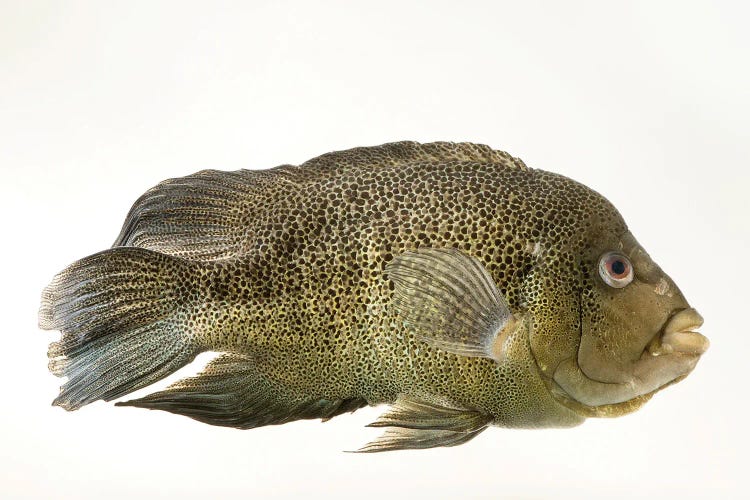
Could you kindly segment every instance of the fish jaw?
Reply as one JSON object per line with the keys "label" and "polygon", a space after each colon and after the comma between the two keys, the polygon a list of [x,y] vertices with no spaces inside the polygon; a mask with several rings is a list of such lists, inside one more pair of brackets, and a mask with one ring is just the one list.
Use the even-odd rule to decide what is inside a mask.
{"label": "fish jaw", "polygon": [[632,378],[628,381],[623,383],[607,383],[588,378],[580,369],[574,359],[570,358],[559,365],[553,377],[554,381],[569,397],[586,406],[595,407],[622,403],[659,390],[669,385],[677,379],[686,377],[695,367],[701,355],[677,353],[671,353],[659,357],[649,356],[638,362]]}
{"label": "fish jaw", "polygon": [[570,358],[560,363],[553,376],[554,383],[570,398],[576,402],[589,408],[616,405],[654,393],[686,377],[695,367],[702,354],[708,350],[710,344],[707,338],[694,330],[703,324],[703,319],[694,309],[688,308],[680,311],[671,317],[662,330],[649,344],[639,359],[632,364],[630,371],[631,375],[627,381],[616,383],[598,381],[587,376],[581,368],[575,358]]}

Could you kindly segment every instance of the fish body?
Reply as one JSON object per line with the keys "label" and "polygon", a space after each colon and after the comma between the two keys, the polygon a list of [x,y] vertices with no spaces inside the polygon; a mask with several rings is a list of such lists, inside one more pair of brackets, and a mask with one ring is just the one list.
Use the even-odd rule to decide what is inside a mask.
{"label": "fish body", "polygon": [[221,353],[202,373],[126,405],[165,410],[216,425],[249,428],[307,418],[327,418],[368,405],[390,404],[392,408],[373,424],[389,430],[362,451],[451,446],[467,441],[491,425],[507,427],[570,427],[591,416],[618,416],[638,409],[655,392],[687,375],[709,344],[694,330],[703,320],[633,238],[617,210],[599,194],[563,176],[529,168],[511,155],[478,144],[402,142],[326,154],[298,166],[285,165],[268,170],[225,172],[209,170],[159,184],[136,201],[113,248],[78,261],[57,276],[43,294],[39,326],[62,331],[62,339],[50,346],[50,369],[68,379],[54,403],[72,410],[99,399],[112,400],[159,380],[207,350]]}

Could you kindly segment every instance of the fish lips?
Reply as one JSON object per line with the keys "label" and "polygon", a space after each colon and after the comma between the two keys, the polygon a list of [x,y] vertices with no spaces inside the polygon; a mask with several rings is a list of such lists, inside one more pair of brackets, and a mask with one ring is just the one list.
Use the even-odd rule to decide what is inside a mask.
{"label": "fish lips", "polygon": [[695,330],[703,325],[704,319],[693,307],[681,311],[671,317],[662,330],[649,344],[646,350],[651,356],[660,356],[665,354],[678,353],[701,355],[708,350],[710,343],[707,338]]}

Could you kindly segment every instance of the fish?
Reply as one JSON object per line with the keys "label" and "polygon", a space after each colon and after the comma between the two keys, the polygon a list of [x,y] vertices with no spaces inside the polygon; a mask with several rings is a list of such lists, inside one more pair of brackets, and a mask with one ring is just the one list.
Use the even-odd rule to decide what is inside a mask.
{"label": "fish", "polygon": [[298,166],[284,165],[265,170],[203,171],[185,177],[166,180],[146,192],[133,205],[112,247],[77,261],[58,273],[43,291],[39,313],[40,329],[61,331],[61,338],[48,347],[49,371],[65,380],[53,404],[72,411],[99,400],[113,401],[152,384],[190,363],[201,352],[217,353],[199,374],[177,381],[165,389],[115,405],[166,411],[212,425],[246,429],[304,419],[328,419],[367,406],[390,405],[370,427],[383,428],[385,433],[357,451],[372,452],[453,446],[468,442],[488,428],[568,428],[594,417],[617,417],[638,410],[657,392],[687,377],[709,346],[709,340],[697,331],[704,320],[632,235],[618,210],[600,194],[565,176],[527,167],[522,160],[483,144],[405,141],[324,154]]}

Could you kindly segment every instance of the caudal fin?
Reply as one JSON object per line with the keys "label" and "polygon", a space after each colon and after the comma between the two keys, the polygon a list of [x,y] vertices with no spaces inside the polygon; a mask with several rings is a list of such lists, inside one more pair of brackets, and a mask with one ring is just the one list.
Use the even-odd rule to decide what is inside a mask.
{"label": "caudal fin", "polygon": [[194,308],[194,279],[198,264],[141,248],[121,247],[94,254],[71,265],[56,276],[43,292],[39,316],[39,328],[62,331],[61,340],[51,344],[48,351],[50,372],[69,378],[52,404],[73,410],[100,399],[109,401],[151,384],[189,363],[200,351],[189,325],[191,312]]}

